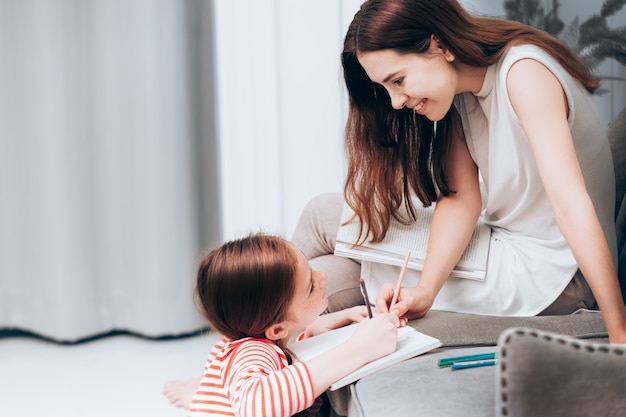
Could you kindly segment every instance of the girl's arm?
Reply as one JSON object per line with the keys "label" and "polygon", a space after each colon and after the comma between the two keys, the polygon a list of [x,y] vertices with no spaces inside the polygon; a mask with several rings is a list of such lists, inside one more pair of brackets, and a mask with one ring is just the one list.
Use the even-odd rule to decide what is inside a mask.
{"label": "girl's arm", "polygon": [[567,101],[562,87],[558,80],[545,66],[531,59],[523,59],[514,64],[507,77],[507,88],[514,109],[530,142],[538,168],[558,225],[566,240],[601,309],[608,330],[610,341],[614,343],[626,343],[626,310],[622,299],[615,266],[592,202],[588,194],[577,158],[567,120],[568,114]]}
{"label": "girl's arm", "polygon": [[325,391],[335,382],[370,362],[394,352],[397,346],[397,328],[399,324],[399,318],[394,314],[379,314],[370,319],[365,319],[358,325],[353,335],[344,343],[322,355],[310,360],[306,364],[315,388],[315,396],[321,395]]}
{"label": "girl's arm", "polygon": [[228,363],[223,363],[222,372],[230,373],[225,379],[229,394],[224,399],[224,403],[230,403],[238,415],[251,417],[262,416],[288,417],[312,406],[316,397],[308,369],[304,363],[298,362],[285,367],[286,359],[280,348],[270,341],[257,341],[242,344],[231,356]]}
{"label": "girl's arm", "polygon": [[284,368],[276,351],[276,347],[269,343],[256,343],[243,346],[237,350],[236,356],[226,368],[234,375],[226,380],[230,388],[232,404],[239,414],[252,417],[269,415],[274,416],[290,416],[311,406],[316,398],[329,388],[331,384],[370,362],[395,351],[397,343],[397,333],[398,317],[392,314],[384,314],[361,322],[350,339],[334,349],[307,362],[297,362]]}
{"label": "girl's arm", "polygon": [[[421,317],[426,314],[432,305],[436,296],[462,255],[469,242],[481,211],[482,205],[478,175],[478,169],[471,157],[462,130],[460,118],[457,113],[454,122],[455,131],[446,164],[446,173],[449,185],[456,192],[446,196],[441,196],[437,201],[432,220],[425,264],[417,287],[402,287],[395,308],[400,316],[405,316],[410,319]],[[385,285],[377,296],[376,303],[377,311],[387,312],[395,288],[391,285]]]}
{"label": "girl's arm", "polygon": [[335,329],[360,321],[367,317],[367,310],[365,306],[356,306],[351,308],[346,309],[331,313],[321,315],[310,325],[305,330],[303,338],[307,338]]}

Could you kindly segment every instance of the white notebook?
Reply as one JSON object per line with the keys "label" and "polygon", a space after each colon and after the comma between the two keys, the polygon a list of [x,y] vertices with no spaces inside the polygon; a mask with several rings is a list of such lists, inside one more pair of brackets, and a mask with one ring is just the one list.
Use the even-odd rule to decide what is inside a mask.
{"label": "white notebook", "polygon": [[[396,351],[384,357],[380,358],[365,365],[331,385],[330,390],[335,390],[358,380],[377,371],[405,360],[419,355],[441,346],[440,340],[422,333],[409,326],[405,326],[398,329],[398,343]],[[354,333],[357,323],[326,332],[314,337],[290,344],[289,348],[296,356],[300,360],[305,362],[324,353],[347,340]]]}

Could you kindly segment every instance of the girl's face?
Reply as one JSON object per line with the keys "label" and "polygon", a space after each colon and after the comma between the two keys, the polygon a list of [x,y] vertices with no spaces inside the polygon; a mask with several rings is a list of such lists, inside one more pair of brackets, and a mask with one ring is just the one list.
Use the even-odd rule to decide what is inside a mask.
{"label": "girl's face", "polygon": [[328,302],[325,292],[325,286],[328,278],[324,273],[312,269],[308,261],[302,252],[294,248],[298,258],[298,262],[295,279],[296,281],[294,297],[290,309],[290,322],[294,323],[293,332],[298,332],[305,328],[318,318],[321,313],[326,309]]}
{"label": "girl's face", "polygon": [[438,41],[432,38],[428,52],[420,54],[411,53],[405,54],[400,54],[393,50],[388,49],[362,53],[358,55],[358,60],[372,81],[381,85],[386,89],[390,97],[393,108],[399,110],[405,107],[411,108],[417,113],[425,116],[432,121],[438,121],[442,119],[451,107],[458,84],[457,73],[453,65],[454,57],[447,49],[441,47]]}

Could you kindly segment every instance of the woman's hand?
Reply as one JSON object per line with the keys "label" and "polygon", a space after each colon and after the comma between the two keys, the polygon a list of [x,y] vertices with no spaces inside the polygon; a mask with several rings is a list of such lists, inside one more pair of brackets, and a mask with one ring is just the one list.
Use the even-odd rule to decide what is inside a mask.
{"label": "woman's hand", "polygon": [[359,322],[368,316],[366,306],[356,306],[351,308],[346,309],[331,313],[321,315],[310,325],[305,330],[304,338],[309,338],[327,331],[342,327],[355,322]]}
{"label": "woman's hand", "polygon": [[418,286],[414,287],[401,287],[395,306],[390,306],[396,288],[390,284],[384,284],[376,299],[376,312],[381,313],[387,313],[389,312],[397,314],[401,319],[411,320],[423,317],[430,309],[434,301],[434,295],[425,289]]}

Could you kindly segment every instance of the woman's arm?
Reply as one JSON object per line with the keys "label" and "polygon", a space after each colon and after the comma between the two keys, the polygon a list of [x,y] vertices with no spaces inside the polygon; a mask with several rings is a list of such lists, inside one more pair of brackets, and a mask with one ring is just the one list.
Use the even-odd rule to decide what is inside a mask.
{"label": "woman's arm", "polygon": [[[402,287],[395,308],[400,316],[405,316],[410,319],[422,317],[431,307],[437,294],[460,259],[469,242],[481,211],[482,204],[477,167],[471,157],[463,133],[460,118],[457,113],[454,122],[454,132],[450,152],[446,161],[446,175],[450,188],[456,192],[446,196],[441,196],[436,204],[431,225],[425,264],[417,287]],[[376,300],[376,310],[386,312],[394,290],[393,286],[389,285],[383,287]]]}
{"label": "woman's arm", "polygon": [[615,266],[607,243],[592,202],[588,194],[576,155],[567,119],[569,110],[563,89],[557,78],[544,66],[535,60],[525,59],[513,64],[507,78],[507,89],[514,109],[530,142],[538,168],[558,225],[566,240],[601,309],[612,343],[626,343],[626,309],[623,303]]}

